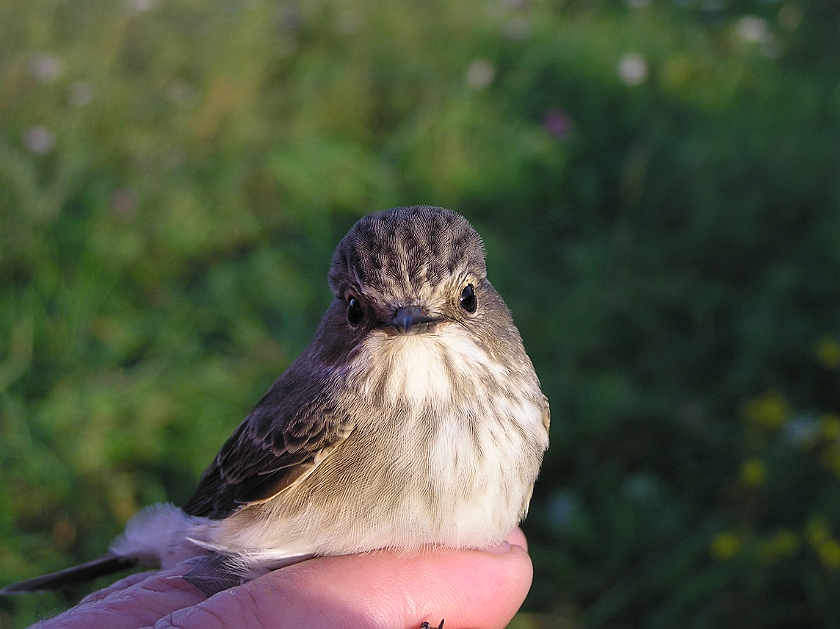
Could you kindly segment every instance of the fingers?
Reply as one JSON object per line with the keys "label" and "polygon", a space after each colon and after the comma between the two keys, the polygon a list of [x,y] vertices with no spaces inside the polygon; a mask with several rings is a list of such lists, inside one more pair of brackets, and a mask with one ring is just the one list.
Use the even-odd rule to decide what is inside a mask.
{"label": "fingers", "polygon": [[92,627],[107,627],[111,629],[136,629],[153,626],[162,618],[176,610],[195,605],[205,599],[203,595],[181,578],[177,570],[133,575],[89,596],[78,605],[55,617],[34,625],[31,629],[88,629]]}
{"label": "fingers", "polygon": [[113,593],[125,589],[143,581],[158,574],[153,572],[144,572],[130,575],[100,590],[93,592],[85,597],[79,604],[81,605],[102,600]]}
{"label": "fingers", "polygon": [[528,548],[527,540],[521,528],[517,527],[508,535],[505,541],[513,545],[519,546],[527,552]]}
{"label": "fingers", "polygon": [[133,575],[91,596],[67,612],[37,625],[41,629],[78,629],[101,626],[116,629],[136,629],[153,626],[159,629],[168,627],[209,629],[286,627],[300,629],[418,628],[424,620],[436,628],[443,617],[447,629],[467,628],[503,629],[523,602],[531,583],[532,568],[523,533],[517,529],[500,546],[486,551],[429,549],[415,554],[381,551],[359,555],[317,558],[281,569],[244,585],[224,591],[208,599],[179,576],[187,569]]}
{"label": "fingers", "polygon": [[415,629],[425,620],[435,627],[444,617],[447,629],[462,627],[497,629],[505,627],[523,602],[531,583],[532,569],[530,559],[522,547],[524,537],[521,532],[510,537],[515,544],[505,543],[491,551],[437,550],[411,555],[382,551],[362,555],[318,558],[276,571],[242,586],[225,591],[193,607],[174,612],[169,620],[178,628],[287,627],[314,629],[357,629],[361,627],[403,627]]}

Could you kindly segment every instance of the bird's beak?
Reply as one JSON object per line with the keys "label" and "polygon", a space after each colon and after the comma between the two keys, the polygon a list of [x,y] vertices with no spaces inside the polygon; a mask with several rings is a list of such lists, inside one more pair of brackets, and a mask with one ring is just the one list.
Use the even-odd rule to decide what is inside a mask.
{"label": "bird's beak", "polygon": [[391,328],[400,334],[414,334],[426,330],[438,320],[428,315],[420,308],[416,306],[406,306],[398,308],[393,318],[385,324],[387,328]]}

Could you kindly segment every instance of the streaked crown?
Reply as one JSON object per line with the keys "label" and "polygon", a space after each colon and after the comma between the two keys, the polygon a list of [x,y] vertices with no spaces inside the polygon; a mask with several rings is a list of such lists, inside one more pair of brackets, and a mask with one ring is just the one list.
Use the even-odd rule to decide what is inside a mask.
{"label": "streaked crown", "polygon": [[478,282],[486,278],[485,251],[480,237],[464,217],[447,209],[428,206],[414,206],[397,208],[369,215],[359,220],[350,230],[336,248],[329,273],[329,286],[337,298],[344,298],[347,291],[361,291],[366,295],[395,297],[421,294],[430,287],[436,287],[449,278],[461,279],[470,276]]}

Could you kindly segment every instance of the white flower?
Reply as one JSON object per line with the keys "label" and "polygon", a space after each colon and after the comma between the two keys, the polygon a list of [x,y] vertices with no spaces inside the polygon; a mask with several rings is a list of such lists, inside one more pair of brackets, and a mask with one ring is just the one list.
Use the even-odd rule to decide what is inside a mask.
{"label": "white flower", "polygon": [[483,89],[489,86],[493,81],[495,77],[495,69],[489,61],[482,59],[477,59],[470,63],[466,71],[465,78],[468,85],[475,89]]}
{"label": "white flower", "polygon": [[30,61],[30,71],[35,78],[43,83],[51,83],[60,77],[64,69],[64,64],[62,60],[56,56],[46,53],[40,53],[33,56]]}
{"label": "white flower", "polygon": [[771,36],[770,30],[767,21],[762,18],[755,16],[744,16],[738,20],[735,27],[738,37],[743,41],[750,43],[766,43]]}
{"label": "white flower", "polygon": [[44,154],[48,153],[54,148],[55,142],[55,137],[52,131],[43,126],[36,125],[28,128],[23,134],[22,141],[25,148],[31,152],[37,154]]}
{"label": "white flower", "polygon": [[643,56],[637,53],[628,53],[619,58],[618,69],[618,74],[620,79],[627,85],[639,85],[643,83],[647,80],[649,73],[649,67],[647,62]]}

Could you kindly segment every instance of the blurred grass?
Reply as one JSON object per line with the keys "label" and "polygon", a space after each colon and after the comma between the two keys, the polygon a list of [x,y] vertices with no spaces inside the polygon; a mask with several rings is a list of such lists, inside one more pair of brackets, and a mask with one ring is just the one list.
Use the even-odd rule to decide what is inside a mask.
{"label": "blurred grass", "polygon": [[[137,507],[160,500],[183,501],[222,442],[276,376],[307,343],[329,298],[325,277],[332,249],[349,225],[364,213],[402,204],[433,203],[462,211],[486,238],[490,278],[507,298],[553,407],[552,444],[526,525],[537,576],[519,626],[752,627],[834,626],[840,623],[840,399],[837,388],[840,363],[840,142],[840,9],[827,0],[699,2],[581,0],[424,2],[133,0],[128,2],[35,0],[0,3],[0,572],[5,583],[88,559],[103,551]],[[76,601],[77,593],[0,599],[0,627],[19,627]]]}

